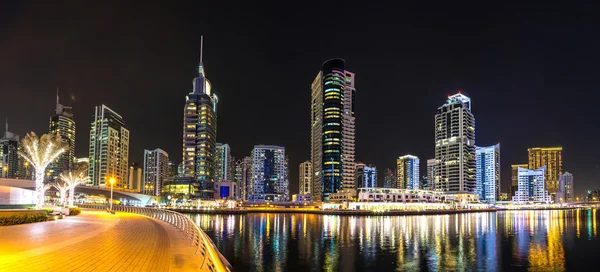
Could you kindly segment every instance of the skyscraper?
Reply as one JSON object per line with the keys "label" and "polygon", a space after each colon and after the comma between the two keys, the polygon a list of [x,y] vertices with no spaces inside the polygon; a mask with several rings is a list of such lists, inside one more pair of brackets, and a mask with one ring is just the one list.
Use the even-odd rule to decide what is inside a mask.
{"label": "skyscraper", "polygon": [[20,171],[20,159],[18,153],[20,143],[19,140],[19,136],[15,134],[8,131],[8,121],[6,121],[5,132],[3,138],[0,139],[0,177],[5,178],[17,178],[17,175]]}
{"label": "skyscraper", "polygon": [[216,146],[215,174],[215,181],[234,181],[233,174],[233,159],[231,155],[231,150],[228,144],[217,143]]}
{"label": "skyscraper", "polygon": [[186,102],[184,110],[183,135],[183,161],[184,175],[194,177],[198,187],[194,190],[199,198],[204,199],[212,199],[214,192],[212,183],[215,178],[215,162],[217,123],[217,107],[218,99],[216,94],[212,93],[210,82],[206,79],[202,59],[202,42],[201,44],[200,61],[199,65],[198,76],[193,79],[193,91],[186,96]]}
{"label": "skyscraper", "polygon": [[533,169],[518,168],[518,190],[513,197],[513,202],[516,204],[521,204],[533,202],[542,202],[547,203],[551,201],[551,199],[545,187],[544,176],[546,171],[545,166],[537,169],[531,170]]}
{"label": "skyscraper", "polygon": [[354,189],[354,153],[355,125],[354,102],[355,91],[354,84],[354,74],[345,70],[345,61],[341,59],[332,59],[323,63],[321,71],[317,75],[312,84],[311,115],[311,159],[313,174],[313,201],[320,201],[327,200],[329,195],[343,189]]}
{"label": "skyscraper", "polygon": [[248,200],[258,202],[269,202],[273,201],[275,202],[288,201],[289,192],[287,174],[285,148],[278,146],[256,145],[252,152],[252,178],[250,184]]}
{"label": "skyscraper", "polygon": [[168,154],[164,150],[157,148],[158,149],[151,150],[145,149],[144,153],[143,184],[142,193],[149,195],[160,196],[161,191],[164,184],[168,181],[169,176]]}
{"label": "skyscraper", "polygon": [[239,192],[238,195],[240,200],[247,201],[248,199],[248,190],[250,187],[250,183],[252,176],[252,157],[244,157],[243,159],[236,162],[234,178],[235,181],[238,185]]}
{"label": "skyscraper", "polygon": [[420,189],[419,162],[419,158],[415,156],[411,155],[406,155],[398,158],[396,171],[397,179],[396,188],[407,189]]}
{"label": "skyscraper", "polygon": [[129,132],[122,117],[105,105],[95,106],[95,111],[94,120],[91,124],[89,151],[89,170],[90,182],[86,185],[106,187],[109,178],[114,177],[116,181],[114,188],[128,188],[128,177],[129,141],[130,137]]}
{"label": "skyscraper", "polygon": [[475,120],[471,110],[471,102],[469,98],[459,93],[448,97],[447,103],[438,108],[435,118],[435,146],[436,174],[435,189],[441,191],[452,194],[474,194],[476,189],[475,174]]}
{"label": "skyscraper", "polygon": [[436,167],[436,160],[434,159],[428,159],[427,162],[427,189],[430,190],[435,190]]}
{"label": "skyscraper", "polygon": [[528,165],[529,169],[535,169],[546,165],[546,169],[544,179],[546,183],[546,190],[553,196],[555,196],[558,189],[559,178],[562,173],[562,147],[540,147],[536,148],[528,148]]}
{"label": "skyscraper", "polygon": [[479,197],[480,201],[493,204],[500,198],[500,144],[486,147],[476,147],[476,193]]}
{"label": "skyscraper", "polygon": [[528,169],[528,164],[515,164],[511,165],[511,178],[510,195],[511,197],[515,195],[515,194],[518,189],[518,168],[521,168]]}
{"label": "skyscraper", "polygon": [[559,181],[559,185],[555,201],[558,203],[564,203],[575,202],[575,196],[574,189],[573,176],[570,172],[566,172],[560,176]]}
{"label": "skyscraper", "polygon": [[394,173],[395,172],[388,168],[387,167],[384,171],[384,182],[383,184],[384,188],[397,188],[397,181],[396,177]]}
{"label": "skyscraper", "polygon": [[49,133],[56,133],[61,136],[62,141],[68,144],[69,149],[58,157],[49,167],[48,170],[52,179],[55,180],[61,172],[72,167],[75,151],[75,122],[73,116],[72,107],[63,106],[63,105],[59,103],[59,97],[57,92],[55,114],[50,117],[49,128]]}
{"label": "skyscraper", "polygon": [[355,178],[356,188],[372,188],[377,187],[377,178],[376,167],[373,165],[367,165],[363,163],[356,163]]}
{"label": "skyscraper", "polygon": [[141,192],[144,193],[145,189],[142,183],[143,169],[140,167],[138,163],[133,163],[129,166],[128,175],[128,188],[137,192]]}
{"label": "skyscraper", "polygon": [[310,161],[306,161],[302,163],[301,163],[299,167],[299,194],[312,194],[312,175],[313,177],[312,165]]}

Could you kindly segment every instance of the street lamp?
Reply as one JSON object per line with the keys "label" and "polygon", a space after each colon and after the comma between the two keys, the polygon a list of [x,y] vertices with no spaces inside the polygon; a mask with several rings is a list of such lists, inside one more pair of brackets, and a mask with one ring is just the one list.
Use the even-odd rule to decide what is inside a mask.
{"label": "street lamp", "polygon": [[113,202],[113,186],[115,182],[116,181],[114,177],[111,177],[109,180],[110,185],[111,183],[111,191],[110,204],[110,208],[111,212],[113,210],[112,206]]}
{"label": "street lamp", "polygon": [[3,177],[6,178],[7,176],[8,167],[9,166],[5,165],[3,167]]}

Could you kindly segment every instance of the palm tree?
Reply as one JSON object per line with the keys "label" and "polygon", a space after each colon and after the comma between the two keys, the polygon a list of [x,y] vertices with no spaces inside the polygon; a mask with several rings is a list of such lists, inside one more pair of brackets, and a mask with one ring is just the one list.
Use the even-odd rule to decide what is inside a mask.
{"label": "palm tree", "polygon": [[18,154],[26,160],[35,170],[35,189],[36,209],[42,208],[44,201],[44,174],[48,165],[56,159],[60,155],[68,150],[68,144],[64,143],[59,135],[55,133],[44,134],[40,138],[33,132],[29,132],[23,139],[21,143],[22,144],[23,150],[18,151]]}
{"label": "palm tree", "polygon": [[63,180],[59,179],[56,182],[51,184],[51,186],[56,188],[59,192],[60,196],[60,204],[63,205],[65,204],[67,191],[69,190],[69,184]]}
{"label": "palm tree", "polygon": [[74,192],[75,187],[80,184],[85,183],[90,180],[86,170],[88,168],[88,164],[84,162],[85,163],[79,163],[74,169],[61,173],[59,176],[60,179],[67,184],[69,192],[68,199],[68,206],[73,206],[73,202]]}

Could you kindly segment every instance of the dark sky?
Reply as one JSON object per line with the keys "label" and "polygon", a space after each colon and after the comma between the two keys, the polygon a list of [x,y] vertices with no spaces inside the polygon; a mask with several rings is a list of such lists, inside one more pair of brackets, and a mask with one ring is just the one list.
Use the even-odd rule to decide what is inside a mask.
{"label": "dark sky", "polygon": [[[218,141],[230,144],[235,157],[247,156],[255,144],[273,144],[285,146],[291,165],[291,193],[298,192],[298,163],[309,159],[310,86],[322,62],[332,57],[343,57],[347,62],[347,69],[356,73],[357,160],[377,165],[380,174],[385,167],[394,167],[396,157],[410,153],[421,158],[421,172],[425,171],[425,160],[434,156],[434,112],[456,89],[471,97],[476,123],[476,144],[483,146],[501,142],[502,183],[504,189],[510,182],[510,165],[527,161],[527,147],[563,145],[564,171],[573,172],[578,195],[590,188],[599,188],[600,161],[598,107],[600,99],[600,44],[598,10],[596,6],[538,5],[514,5],[508,6],[441,4],[428,3],[423,6],[385,6],[369,2],[358,5],[337,1],[324,2],[280,1],[275,5],[241,5],[226,1],[174,1],[178,4],[157,4],[150,1],[74,1],[70,2],[40,1],[11,3],[2,1],[0,6],[0,116],[9,118],[10,130],[22,135],[29,131],[47,132],[49,116],[53,113],[56,86],[60,87],[62,101],[74,107],[77,125],[77,156],[87,156],[90,124],[94,106],[104,103],[123,116],[131,132],[130,161],[142,162],[143,148],[163,147],[177,163],[181,160],[181,136],[185,95],[191,90],[198,63],[200,35],[205,37],[204,62],[207,75],[220,99],[218,110]],[[219,6],[214,2],[228,2]]]}

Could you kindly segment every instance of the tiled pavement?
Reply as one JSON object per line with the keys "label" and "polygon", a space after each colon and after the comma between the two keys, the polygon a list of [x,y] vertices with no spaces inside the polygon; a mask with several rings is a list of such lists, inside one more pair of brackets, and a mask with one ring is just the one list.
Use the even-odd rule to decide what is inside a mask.
{"label": "tiled pavement", "polygon": [[57,221],[6,227],[0,227],[0,271],[189,271],[200,271],[201,256],[194,255],[194,249],[180,231],[165,223],[138,215],[126,213],[108,214],[104,212],[86,210],[80,215]]}

